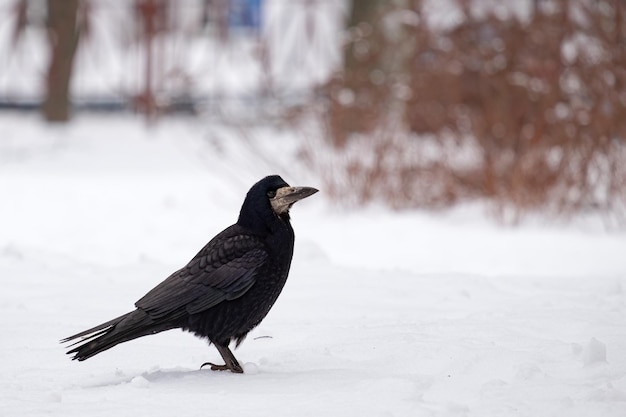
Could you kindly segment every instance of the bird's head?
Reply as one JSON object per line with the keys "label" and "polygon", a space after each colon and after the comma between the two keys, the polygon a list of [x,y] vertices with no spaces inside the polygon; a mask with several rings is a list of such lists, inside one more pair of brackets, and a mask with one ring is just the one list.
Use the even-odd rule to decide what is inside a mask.
{"label": "bird's head", "polygon": [[264,178],[252,186],[248,193],[241,209],[238,223],[247,226],[251,226],[250,222],[257,222],[267,218],[270,215],[289,219],[289,209],[298,201],[314,194],[319,191],[311,187],[294,187],[288,185],[279,175],[272,175]]}

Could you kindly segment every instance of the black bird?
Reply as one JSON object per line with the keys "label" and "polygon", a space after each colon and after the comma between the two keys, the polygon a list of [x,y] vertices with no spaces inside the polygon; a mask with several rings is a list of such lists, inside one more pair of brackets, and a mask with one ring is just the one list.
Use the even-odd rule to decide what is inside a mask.
{"label": "black bird", "polygon": [[273,305],[286,282],[292,258],[294,245],[294,232],[290,222],[289,210],[294,203],[317,192],[313,187],[291,187],[278,175],[263,178],[250,189],[243,203],[237,222],[217,235],[185,266],[171,275],[135,303],[136,310],[62,340],[63,343],[77,339],[68,354],[74,354],[73,359],[82,361],[124,342],[163,331],[178,328],[191,332],[215,345],[224,360],[225,365],[217,365],[207,362],[201,366],[210,365],[212,370],[229,370],[236,373],[243,373],[242,368],[228,347],[231,340],[236,340],[236,347],[243,341],[248,333],[261,322]]}

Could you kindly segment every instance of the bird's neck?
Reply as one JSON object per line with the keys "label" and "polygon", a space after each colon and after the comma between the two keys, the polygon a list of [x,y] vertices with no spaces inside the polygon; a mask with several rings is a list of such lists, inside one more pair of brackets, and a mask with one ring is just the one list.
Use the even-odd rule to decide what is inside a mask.
{"label": "bird's neck", "polygon": [[289,212],[286,212],[279,215],[275,214],[273,211],[260,213],[256,212],[252,213],[247,211],[245,213],[243,208],[238,219],[237,224],[251,231],[262,235],[268,233],[272,234],[277,232],[279,230],[283,230],[284,228],[291,229]]}

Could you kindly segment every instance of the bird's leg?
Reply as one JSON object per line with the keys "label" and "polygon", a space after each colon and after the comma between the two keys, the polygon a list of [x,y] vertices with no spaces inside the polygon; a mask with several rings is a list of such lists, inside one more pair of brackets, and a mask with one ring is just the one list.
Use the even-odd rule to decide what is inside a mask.
{"label": "bird's leg", "polygon": [[230,350],[227,345],[225,346],[215,343],[213,343],[224,360],[226,364],[222,365],[218,365],[208,362],[201,365],[201,368],[207,365],[211,366],[210,370],[217,370],[221,371],[225,370],[229,370],[234,373],[243,373],[243,368],[241,367],[231,351]]}

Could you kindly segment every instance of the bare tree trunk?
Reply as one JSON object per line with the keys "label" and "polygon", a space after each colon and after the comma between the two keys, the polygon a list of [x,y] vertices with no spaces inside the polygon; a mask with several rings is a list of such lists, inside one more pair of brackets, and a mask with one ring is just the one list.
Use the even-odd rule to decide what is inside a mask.
{"label": "bare tree trunk", "polygon": [[[350,12],[347,22],[347,29],[353,31],[358,30],[359,26],[364,26],[368,32],[375,30],[377,26],[376,17],[381,8],[389,2],[386,0],[352,0]],[[369,34],[362,34],[358,35],[354,34],[353,42],[349,42],[344,49],[344,70],[349,71],[359,71],[362,65],[360,60],[356,59],[355,46],[355,41],[361,38],[369,36]]]}
{"label": "bare tree trunk", "polygon": [[69,87],[72,73],[73,62],[78,43],[79,33],[77,26],[77,16],[79,0],[47,0],[48,14],[48,29],[51,52],[46,82],[47,92],[42,108],[43,114],[46,120],[54,122],[64,122],[69,120],[70,115]]}
{"label": "bare tree trunk", "polygon": [[382,105],[379,99],[383,94],[383,86],[372,83],[372,73],[381,69],[382,39],[378,20],[382,8],[388,5],[391,0],[352,0],[351,9],[346,28],[350,38],[344,49],[344,57],[343,68],[329,84],[331,98],[329,116],[329,123],[334,144],[340,147],[345,145],[349,136],[353,133],[363,133],[372,131],[378,123],[381,113],[379,109]]}

